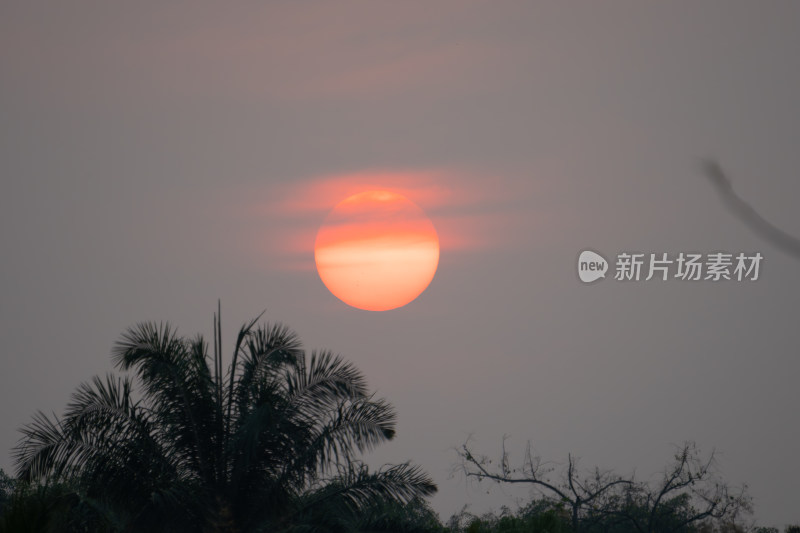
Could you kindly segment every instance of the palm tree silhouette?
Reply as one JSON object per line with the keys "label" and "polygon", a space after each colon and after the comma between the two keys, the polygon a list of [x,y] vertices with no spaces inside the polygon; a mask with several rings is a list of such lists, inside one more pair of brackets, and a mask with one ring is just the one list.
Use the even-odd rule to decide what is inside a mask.
{"label": "palm tree silhouette", "polygon": [[260,316],[239,330],[231,364],[223,375],[219,314],[215,316],[213,371],[206,343],[200,335],[192,339],[181,338],[169,324],[141,323],[124,333],[111,352],[116,368],[134,373],[134,377],[97,377],[76,389],[62,419],[38,413],[21,431],[25,435],[14,451],[20,480],[71,480],[81,497],[118,529],[128,531],[277,531],[344,530],[363,511],[390,502],[404,503],[435,493],[436,485],[419,467],[405,463],[371,471],[356,457],[394,436],[396,415],[390,404],[369,394],[364,376],[351,364],[327,351],[313,352],[308,361],[296,334],[281,324],[255,327]]}

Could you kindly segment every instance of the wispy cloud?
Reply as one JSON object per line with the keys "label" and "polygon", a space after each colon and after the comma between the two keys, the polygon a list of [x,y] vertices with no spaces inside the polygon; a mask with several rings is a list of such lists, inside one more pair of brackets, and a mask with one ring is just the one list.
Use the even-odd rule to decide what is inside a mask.
{"label": "wispy cloud", "polygon": [[326,216],[336,204],[357,193],[372,190],[385,190],[401,194],[420,206],[431,219],[439,236],[442,253],[483,251],[512,244],[514,235],[526,229],[526,223],[522,219],[530,216],[515,208],[522,194],[528,194],[524,186],[501,177],[478,176],[462,171],[430,170],[422,171],[375,170],[315,177],[280,187],[271,187],[269,194],[263,191],[247,193],[247,198],[265,198],[252,201],[244,208],[248,218],[256,221],[257,226],[266,228],[270,254],[276,257],[280,267],[295,270],[309,270],[314,268],[313,255],[315,237]]}
{"label": "wispy cloud", "polygon": [[[453,84],[466,86],[486,77],[485,67],[502,63],[510,54],[504,43],[488,42],[482,37],[475,38],[473,10],[491,16],[490,8],[453,9],[446,5],[428,7],[425,19],[420,19],[417,8],[398,3],[359,4],[359,18],[345,15],[341,4],[304,4],[275,2],[267,6],[231,7],[223,18],[212,5],[193,5],[190,18],[184,5],[158,5],[146,17],[136,10],[98,7],[92,17],[77,16],[72,8],[64,8],[55,13],[34,7],[20,8],[0,22],[0,61],[9,71],[9,78],[38,79],[53,89],[53,96],[66,92],[74,97],[88,91],[110,90],[191,98],[202,94],[248,101],[306,102],[317,99],[380,98],[410,91],[451,93]],[[34,41],[30,35],[46,35]]]}

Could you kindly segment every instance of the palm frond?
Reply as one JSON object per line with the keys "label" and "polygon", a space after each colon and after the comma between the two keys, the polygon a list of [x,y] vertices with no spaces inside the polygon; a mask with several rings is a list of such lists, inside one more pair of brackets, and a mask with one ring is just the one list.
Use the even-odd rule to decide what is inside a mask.
{"label": "palm frond", "polygon": [[64,444],[66,440],[65,432],[62,424],[55,416],[53,421],[43,412],[39,411],[33,415],[33,421],[20,429],[23,437],[14,448],[12,455],[17,466],[16,475],[21,481],[31,481],[45,478],[52,473],[57,473],[65,469],[60,464],[64,456]]}
{"label": "palm frond", "polygon": [[242,348],[241,375],[237,384],[239,390],[243,393],[250,389],[253,383],[264,377],[270,371],[288,365],[294,365],[303,355],[302,345],[296,333],[282,324],[268,324],[254,330],[247,328],[245,338],[241,338],[245,343],[236,345]]}
{"label": "palm frond", "polygon": [[184,345],[176,330],[168,323],[156,324],[152,322],[142,322],[124,332],[112,349],[112,360],[117,367],[123,370],[128,370],[137,365],[139,373],[147,375],[149,369],[155,376],[159,376],[158,367],[151,367],[159,360],[173,360],[183,351]]}
{"label": "palm frond", "polygon": [[217,403],[214,383],[209,370],[203,340],[198,337],[194,342],[178,337],[176,331],[168,324],[140,323],[123,334],[122,339],[115,344],[112,354],[116,365],[125,370],[134,369],[142,384],[144,397],[161,425],[162,434],[173,444],[173,453],[194,465],[200,474],[211,480],[217,479],[222,473],[219,464],[219,458],[214,452],[218,447],[215,443],[221,433],[217,429],[221,423],[222,409]]}
{"label": "palm frond", "polygon": [[287,394],[292,404],[303,411],[311,418],[323,415],[326,410],[342,401],[363,399],[369,394],[365,378],[355,366],[329,351],[321,352],[312,352],[310,364],[306,367],[304,356],[300,359],[303,364],[298,366],[297,370],[286,375]]}
{"label": "palm frond", "polygon": [[310,421],[314,429],[306,441],[296,448],[294,456],[286,465],[285,473],[299,470],[328,472],[338,464],[347,463],[353,461],[357,453],[369,452],[381,443],[392,439],[395,434],[396,414],[392,406],[384,400],[368,397],[352,401],[342,402],[321,421]]}
{"label": "palm frond", "polygon": [[438,490],[432,479],[417,466],[406,463],[386,467],[371,473],[366,465],[356,462],[351,462],[341,468],[337,476],[324,481],[324,485],[306,497],[301,508],[305,510],[314,508],[334,510],[339,513],[346,512],[357,514],[369,508],[389,502],[407,503],[415,499],[433,495]]}

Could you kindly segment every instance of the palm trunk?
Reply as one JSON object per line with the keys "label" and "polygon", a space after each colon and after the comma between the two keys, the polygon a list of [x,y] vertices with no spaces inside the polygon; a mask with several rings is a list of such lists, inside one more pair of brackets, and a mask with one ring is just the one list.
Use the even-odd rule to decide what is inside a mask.
{"label": "palm trunk", "polygon": [[236,525],[230,505],[222,497],[218,496],[216,500],[216,508],[210,515],[210,519],[203,529],[203,533],[239,533],[239,529]]}

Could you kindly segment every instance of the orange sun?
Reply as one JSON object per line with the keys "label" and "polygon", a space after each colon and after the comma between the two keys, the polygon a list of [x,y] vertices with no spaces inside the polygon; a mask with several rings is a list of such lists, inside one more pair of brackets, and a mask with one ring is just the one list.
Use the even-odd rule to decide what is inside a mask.
{"label": "orange sun", "polygon": [[433,279],[439,261],[439,239],[431,221],[418,206],[401,194],[387,191],[370,191],[351,196],[335,206],[324,222],[317,235],[315,245],[315,259],[318,273],[325,286],[337,297],[348,305],[364,310],[379,311],[394,309],[406,305],[422,293]]}

